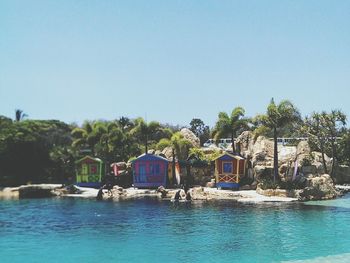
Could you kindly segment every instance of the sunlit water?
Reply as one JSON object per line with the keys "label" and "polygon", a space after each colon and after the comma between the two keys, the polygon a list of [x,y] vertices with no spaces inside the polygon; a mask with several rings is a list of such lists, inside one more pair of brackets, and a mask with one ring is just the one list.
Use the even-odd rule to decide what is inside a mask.
{"label": "sunlit water", "polygon": [[175,205],[171,203],[152,200],[139,200],[120,202],[97,202],[92,200],[50,199],[0,201],[0,262],[163,262],[271,262],[292,261],[321,262],[350,262],[350,194],[343,199],[305,204],[277,204],[241,205],[230,202],[200,203]]}

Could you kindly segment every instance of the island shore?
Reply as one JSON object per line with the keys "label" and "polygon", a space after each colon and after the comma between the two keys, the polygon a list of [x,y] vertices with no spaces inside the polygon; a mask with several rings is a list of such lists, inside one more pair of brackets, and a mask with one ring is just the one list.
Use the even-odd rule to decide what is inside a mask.
{"label": "island shore", "polygon": [[[0,188],[0,199],[11,199],[34,198],[54,197],[63,198],[75,198],[96,199],[99,189],[80,187],[74,185],[68,186],[63,186],[60,184],[37,184],[35,185],[25,185],[17,187],[10,187]],[[217,188],[202,187],[197,187],[189,188],[189,192],[193,201],[208,201],[229,200],[242,203],[284,202],[292,202],[301,201],[297,198],[278,195],[263,195],[261,191],[249,190],[244,190],[238,191],[217,189]],[[116,186],[109,192],[105,189],[102,190],[103,194],[101,199],[115,201],[136,199],[149,198],[156,198],[160,200],[173,200],[176,193],[181,190],[182,192],[182,199],[185,200],[184,191],[180,189],[163,189],[163,194],[159,191],[155,189],[148,189],[126,188]],[[335,185],[337,190],[345,193],[350,191],[350,185]]]}
{"label": "island shore", "polygon": [[[0,199],[11,199],[26,198],[47,197],[72,198],[81,198],[96,199],[98,189],[78,187],[74,185],[74,193],[61,185],[49,184],[51,185],[42,184],[38,185],[32,185],[16,187],[12,188],[8,187],[0,189]],[[201,187],[195,187],[190,189],[192,200],[200,200],[204,201],[217,200],[230,200],[245,203],[277,202],[290,202],[299,201],[295,198],[272,196],[266,196],[259,194],[253,190],[236,191],[226,190],[220,190],[215,188]],[[167,193],[163,198],[161,193],[154,189],[121,188],[117,186],[113,188],[111,193],[104,189],[103,192],[103,199],[117,201],[122,200],[146,198],[157,198],[161,200],[171,200],[180,189],[165,189]],[[29,193],[34,194],[32,197]]]}

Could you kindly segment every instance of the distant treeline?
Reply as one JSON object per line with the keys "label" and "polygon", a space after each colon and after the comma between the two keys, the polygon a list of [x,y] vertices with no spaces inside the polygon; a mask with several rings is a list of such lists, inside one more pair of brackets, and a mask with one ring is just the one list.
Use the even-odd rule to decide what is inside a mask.
{"label": "distant treeline", "polygon": [[[75,171],[74,162],[86,154],[99,157],[108,163],[130,160],[150,149],[162,150],[166,147],[172,147],[174,152],[180,160],[186,160],[191,153],[201,157],[200,150],[191,150],[192,146],[178,131],[183,127],[176,125],[162,124],[156,121],[148,122],[141,118],[132,119],[125,117],[110,121],[97,120],[93,121],[86,121],[80,126],[69,124],[56,120],[31,120],[20,110],[16,110],[13,119],[0,115],[0,186],[12,186],[21,184],[50,182],[57,183],[73,183]],[[248,119],[243,108],[237,107],[229,114],[220,111],[215,127],[208,127],[201,119],[193,118],[187,127],[198,136],[202,144],[210,138],[235,138],[246,130],[252,130],[255,136],[263,135],[269,137],[299,137],[308,136],[310,145],[313,149],[324,153],[335,159],[334,163],[349,164],[350,160],[350,132],[346,125],[346,115],[339,111],[314,113],[303,119],[298,111],[290,101],[283,101],[279,104],[275,104],[273,100],[268,106],[266,113]],[[233,147],[233,151],[240,150]]]}

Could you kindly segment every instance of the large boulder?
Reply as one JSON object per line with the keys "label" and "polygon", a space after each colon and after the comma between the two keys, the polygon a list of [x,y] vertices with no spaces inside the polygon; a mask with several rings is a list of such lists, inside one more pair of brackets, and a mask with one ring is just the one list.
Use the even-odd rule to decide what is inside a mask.
{"label": "large boulder", "polygon": [[268,166],[256,165],[254,168],[254,178],[259,182],[263,180],[268,180],[273,178],[273,166]]}
{"label": "large boulder", "polygon": [[311,152],[310,147],[307,141],[300,141],[297,146],[296,153],[297,151],[297,156],[302,155],[302,154],[309,155]]}
{"label": "large boulder", "polygon": [[331,158],[329,158],[325,153],[324,155],[327,171],[325,171],[323,162],[322,153],[318,152],[311,152],[312,160],[311,159],[312,163],[311,164],[316,166],[318,174],[323,174],[330,171],[332,166],[332,162]]}
{"label": "large boulder", "polygon": [[250,131],[245,131],[240,135],[238,136],[235,142],[238,147],[240,150],[241,155],[247,158],[249,155],[250,157],[253,151],[254,141],[254,136],[252,132]]}
{"label": "large boulder", "polygon": [[252,150],[251,154],[252,158],[252,162],[254,166],[257,165],[271,166],[273,162],[273,142],[263,136],[259,136],[255,142],[251,150]]}
{"label": "large boulder", "polygon": [[323,174],[323,175],[315,177],[311,177],[307,178],[306,187],[300,191],[299,195],[299,199],[303,201],[314,200],[319,200],[332,199],[336,197],[337,197],[338,193],[336,190],[334,183],[331,177],[327,174]]}
{"label": "large boulder", "polygon": [[154,150],[156,149],[149,149],[147,152],[147,154],[151,154],[154,155],[156,151]]}
{"label": "large boulder", "polygon": [[183,135],[186,140],[190,141],[193,147],[195,147],[199,148],[200,146],[200,140],[192,131],[187,128],[182,128],[184,129],[181,129],[180,133]]}
{"label": "large boulder", "polygon": [[25,185],[21,186],[18,188],[19,192],[19,198],[42,198],[55,196],[57,195],[55,191],[56,190],[63,187],[59,184],[37,184],[35,185]]}
{"label": "large boulder", "polygon": [[172,147],[167,147],[163,149],[162,154],[168,159],[174,158],[173,157],[173,151]]}
{"label": "large boulder", "polygon": [[297,147],[293,146],[282,146],[282,145],[278,147],[279,163],[279,165],[286,164],[288,164],[295,161],[297,156]]}
{"label": "large boulder", "polygon": [[208,182],[210,182],[212,178],[212,174],[211,167],[209,166],[205,166],[203,167],[191,167],[191,174],[193,178],[193,184],[195,185],[206,186]]}

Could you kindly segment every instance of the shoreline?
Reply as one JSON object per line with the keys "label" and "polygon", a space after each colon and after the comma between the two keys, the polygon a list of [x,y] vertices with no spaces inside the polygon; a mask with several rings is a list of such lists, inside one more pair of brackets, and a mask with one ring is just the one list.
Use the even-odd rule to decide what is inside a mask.
{"label": "shoreline", "polygon": [[[81,187],[74,186],[76,193],[69,192],[66,188],[61,185],[55,184],[40,184],[36,185],[28,185],[16,187],[8,187],[0,188],[0,200],[5,199],[16,199],[53,197],[64,198],[75,198],[96,199],[98,189]],[[220,190],[215,188],[201,187],[194,187],[189,190],[191,193],[192,201],[210,201],[231,200],[235,202],[246,203],[280,202],[295,202],[299,200],[296,198],[273,196],[268,196],[262,195],[253,190],[231,191],[233,190]],[[165,189],[167,195],[162,197],[162,194],[155,189],[149,189],[123,188],[116,186],[112,189],[112,195],[108,194],[107,190],[103,189],[103,200],[117,201],[147,198],[155,198],[166,201],[173,200],[175,193],[182,189]]]}
{"label": "shoreline", "polygon": [[[54,197],[61,198],[73,198],[96,199],[99,189],[71,186],[64,187],[60,184],[37,184],[35,185],[25,185],[17,187],[8,187],[0,188],[0,200],[7,199],[46,198]],[[194,187],[189,190],[193,201],[218,201],[222,200],[250,204],[273,202],[304,202],[297,198],[291,197],[272,195],[273,196],[264,195],[254,190],[246,190],[236,191],[205,187]],[[109,194],[106,189],[103,189],[103,196],[102,200],[117,201],[137,199],[148,198],[155,198],[164,201],[174,200],[174,196],[180,189],[164,189],[166,194],[164,195],[155,189],[139,189],[131,187],[129,188],[122,188],[116,185]],[[335,188],[344,193],[350,192],[350,185],[336,185]],[[180,199],[181,202],[185,200],[184,197]]]}

